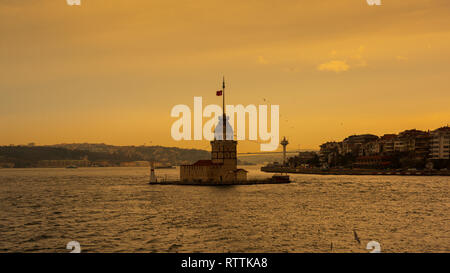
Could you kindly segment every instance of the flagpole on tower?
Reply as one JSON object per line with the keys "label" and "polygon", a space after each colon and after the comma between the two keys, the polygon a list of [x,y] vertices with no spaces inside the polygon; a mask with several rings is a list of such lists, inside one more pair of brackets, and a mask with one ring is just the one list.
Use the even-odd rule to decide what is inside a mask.
{"label": "flagpole on tower", "polygon": [[225,80],[223,75],[223,87],[222,85],[223,89],[222,88],[223,95],[222,93],[223,99],[223,140],[226,140],[226,123],[225,106]]}

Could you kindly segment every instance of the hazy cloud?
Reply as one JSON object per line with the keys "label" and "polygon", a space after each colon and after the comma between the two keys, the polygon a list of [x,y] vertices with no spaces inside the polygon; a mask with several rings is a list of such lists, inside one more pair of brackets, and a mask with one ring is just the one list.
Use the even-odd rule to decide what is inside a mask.
{"label": "hazy cloud", "polygon": [[[346,71],[350,69],[350,67],[364,67],[368,65],[363,55],[365,47],[361,45],[356,51],[356,53],[350,52],[346,54],[340,54],[335,50],[331,51],[330,55],[333,60],[321,64],[316,68],[320,71],[332,71],[337,73]],[[338,60],[339,57],[342,60]]]}
{"label": "hazy cloud", "polygon": [[396,56],[396,59],[399,61],[408,61],[408,57],[402,56]]}
{"label": "hazy cloud", "polygon": [[320,71],[332,71],[337,73],[346,71],[350,68],[346,61],[338,60],[332,60],[332,61],[325,63],[321,64],[316,68]]}

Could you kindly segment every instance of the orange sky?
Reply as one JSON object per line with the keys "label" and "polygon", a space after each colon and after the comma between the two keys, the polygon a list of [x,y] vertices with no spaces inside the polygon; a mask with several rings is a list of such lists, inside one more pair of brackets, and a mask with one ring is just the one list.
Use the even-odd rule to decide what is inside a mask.
{"label": "orange sky", "polygon": [[[354,133],[395,133],[405,129],[433,129],[450,123],[450,0],[382,0],[383,6],[368,6],[365,0],[291,0],[287,1],[263,0],[83,0],[80,7],[68,6],[65,0],[0,0],[0,145],[35,143],[40,144],[81,142],[104,143],[120,145],[161,145],[210,149],[207,141],[173,141],[169,130],[176,119],[170,117],[171,108],[178,103],[193,106],[193,96],[203,96],[203,104],[220,104],[220,98],[215,97],[223,73],[228,80],[227,100],[229,104],[263,104],[265,99],[280,106],[280,136],[286,135],[291,143],[289,149],[306,148],[317,149],[319,144],[331,140],[339,140]],[[240,142],[239,151],[258,151],[260,145],[250,142]]]}

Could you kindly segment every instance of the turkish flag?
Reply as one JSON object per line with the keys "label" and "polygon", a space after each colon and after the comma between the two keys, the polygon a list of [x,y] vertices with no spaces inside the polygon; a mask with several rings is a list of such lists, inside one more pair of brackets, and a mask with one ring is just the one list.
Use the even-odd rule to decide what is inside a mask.
{"label": "turkish flag", "polygon": [[217,91],[216,92],[216,96],[222,96],[223,91],[221,90]]}

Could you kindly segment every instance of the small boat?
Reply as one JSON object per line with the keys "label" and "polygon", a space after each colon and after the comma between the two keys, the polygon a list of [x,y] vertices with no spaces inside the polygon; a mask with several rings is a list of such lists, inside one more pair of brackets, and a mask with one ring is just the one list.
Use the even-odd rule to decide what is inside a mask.
{"label": "small boat", "polygon": [[290,183],[291,181],[290,182],[290,177],[287,175],[273,175],[271,179],[273,182],[280,183]]}
{"label": "small boat", "polygon": [[70,165],[65,168],[70,169],[76,169],[79,167],[74,165]]}

